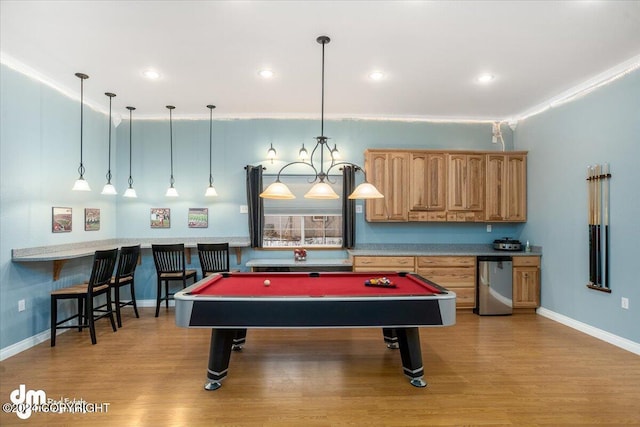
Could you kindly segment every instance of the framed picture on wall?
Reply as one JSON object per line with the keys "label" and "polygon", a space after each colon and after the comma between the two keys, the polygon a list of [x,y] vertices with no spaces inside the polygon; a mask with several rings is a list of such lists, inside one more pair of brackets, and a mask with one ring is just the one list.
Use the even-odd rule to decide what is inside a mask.
{"label": "framed picture on wall", "polygon": [[188,215],[188,228],[208,228],[208,208],[189,208]]}
{"label": "framed picture on wall", "polygon": [[151,228],[170,228],[170,208],[151,208],[150,223]]}
{"label": "framed picture on wall", "polygon": [[84,213],[85,211],[85,231],[95,231],[100,230],[100,209],[96,208],[85,208]]}
{"label": "framed picture on wall", "polygon": [[72,232],[72,208],[68,207],[52,207],[52,233]]}

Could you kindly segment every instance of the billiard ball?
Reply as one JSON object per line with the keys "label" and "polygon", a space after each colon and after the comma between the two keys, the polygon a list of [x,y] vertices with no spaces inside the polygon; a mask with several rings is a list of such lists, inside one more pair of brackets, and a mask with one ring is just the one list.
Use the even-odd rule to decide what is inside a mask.
{"label": "billiard ball", "polygon": [[266,279],[268,280],[264,280],[264,286],[269,286],[270,284],[270,280]]}

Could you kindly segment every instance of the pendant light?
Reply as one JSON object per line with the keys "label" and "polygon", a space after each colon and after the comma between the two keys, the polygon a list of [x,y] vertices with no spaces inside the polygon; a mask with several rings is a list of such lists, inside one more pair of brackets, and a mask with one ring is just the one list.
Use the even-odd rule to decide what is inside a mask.
{"label": "pendant light", "polygon": [[116,189],[111,183],[112,174],[111,173],[111,162],[110,164],[111,156],[111,138],[112,116],[112,98],[117,96],[113,93],[108,92],[104,94],[109,97],[109,118],[108,125],[109,129],[108,136],[108,171],[106,175],[107,182],[103,188],[101,194],[106,195],[116,195],[117,193]]}
{"label": "pendant light", "polygon": [[84,80],[89,78],[89,76],[85,74],[81,73],[74,73],[81,81],[81,88],[80,131],[80,164],[78,170],[79,174],[79,178],[75,182],[72,189],[74,191],[91,191],[90,187],[88,183],[84,178],[84,174],[85,170],[83,163],[83,98],[83,84]]}
{"label": "pendant light", "polygon": [[210,125],[209,129],[210,133],[209,144],[210,151],[209,156],[209,185],[206,190],[205,197],[214,197],[218,196],[215,187],[213,186],[212,165],[212,112],[216,107],[213,105],[207,105],[210,111]]}
{"label": "pendant light", "polygon": [[130,106],[125,107],[129,110],[129,126],[130,130],[129,134],[129,174],[128,183],[129,185],[123,196],[129,198],[138,198],[135,190],[133,187],[133,183],[131,171],[132,157],[132,111],[137,108]]}
{"label": "pendant light", "polygon": [[172,129],[172,111],[176,107],[169,105],[165,108],[169,109],[170,117],[170,162],[171,166],[170,185],[165,194],[166,197],[178,197],[178,192],[174,187],[173,164],[173,147],[172,138],[173,134]]}
{"label": "pendant light", "polygon": [[[303,164],[311,167],[315,174],[309,182],[316,182],[312,187],[303,197],[311,199],[339,199],[338,195],[329,184],[329,171],[335,167],[341,165],[353,166],[356,171],[362,171],[362,167],[350,162],[337,162],[340,156],[335,144],[332,150],[328,145],[328,137],[324,136],[324,88],[325,66],[325,45],[330,42],[329,36],[319,36],[316,40],[322,47],[321,124],[321,135],[316,137],[316,144],[307,160],[307,151],[303,144],[299,152],[300,160],[289,163],[282,167],[278,173],[275,182],[271,184],[261,193],[259,197],[270,199],[294,199],[295,197],[286,185],[280,181],[280,176],[284,169],[294,164]],[[358,185],[348,199],[368,199],[384,197],[373,185],[367,182],[365,177],[365,183]],[[326,171],[324,169],[324,163],[325,149],[331,161]],[[314,154],[320,155],[319,170],[314,164]]]}

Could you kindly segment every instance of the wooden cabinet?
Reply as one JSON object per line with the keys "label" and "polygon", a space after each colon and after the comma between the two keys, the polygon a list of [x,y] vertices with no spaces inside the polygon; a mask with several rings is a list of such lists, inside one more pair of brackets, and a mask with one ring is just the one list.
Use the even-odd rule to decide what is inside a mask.
{"label": "wooden cabinet", "polygon": [[409,186],[410,192],[409,207],[410,211],[440,211],[445,218],[444,213],[446,209],[446,153],[416,152],[410,153],[410,177]]}
{"label": "wooden cabinet", "polygon": [[485,154],[480,154],[450,153],[447,157],[448,178],[447,183],[448,194],[447,195],[447,221],[484,221],[485,189]]}
{"label": "wooden cabinet", "polygon": [[366,200],[366,220],[372,222],[404,222],[408,221],[441,222],[526,222],[526,152],[445,151],[376,149],[365,151],[365,168],[368,180],[386,196],[382,199]]}
{"label": "wooden cabinet", "polygon": [[415,272],[415,256],[353,256],[353,271],[357,272],[380,271],[392,271]]}
{"label": "wooden cabinet", "polygon": [[513,308],[536,308],[540,306],[540,257],[536,256],[513,256]]}
{"label": "wooden cabinet", "polygon": [[486,169],[486,196],[485,217],[486,221],[498,221],[521,222],[526,221],[526,154],[522,153],[514,154],[496,154],[487,154]]}
{"label": "wooden cabinet", "polygon": [[456,293],[456,308],[461,309],[475,309],[476,301],[476,256],[418,256],[416,259],[416,272],[420,275]]}
{"label": "wooden cabinet", "polygon": [[368,150],[365,153],[365,168],[368,180],[385,196],[381,199],[371,199],[366,201],[366,221],[408,221],[408,197],[407,184],[409,180],[409,152],[384,151]]}

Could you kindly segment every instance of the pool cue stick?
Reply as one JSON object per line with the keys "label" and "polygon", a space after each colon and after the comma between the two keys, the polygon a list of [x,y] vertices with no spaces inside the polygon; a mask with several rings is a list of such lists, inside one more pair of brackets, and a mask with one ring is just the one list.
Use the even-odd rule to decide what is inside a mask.
{"label": "pool cue stick", "polygon": [[602,201],[601,186],[602,182],[601,165],[596,165],[596,236],[596,285],[601,288],[602,284],[602,249],[601,245],[602,239],[601,240],[602,207]]}
{"label": "pool cue stick", "polygon": [[589,280],[590,284],[595,285],[594,262],[594,237],[593,233],[594,227],[594,212],[593,177],[593,171],[592,166],[588,166],[587,171],[588,195],[588,224],[589,246]]}
{"label": "pool cue stick", "polygon": [[604,181],[603,187],[604,209],[604,274],[603,285],[605,288],[609,288],[609,209],[610,199],[609,201],[610,172],[608,163],[604,163],[603,177]]}

